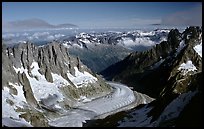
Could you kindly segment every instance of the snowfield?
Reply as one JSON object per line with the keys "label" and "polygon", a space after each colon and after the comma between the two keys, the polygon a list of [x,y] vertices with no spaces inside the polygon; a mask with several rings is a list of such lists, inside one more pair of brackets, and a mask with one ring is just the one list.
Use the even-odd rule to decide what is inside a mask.
{"label": "snowfield", "polygon": [[[10,127],[31,126],[31,125],[22,118],[21,118],[18,116],[22,114],[22,112],[17,112],[15,111],[19,108],[23,108],[24,105],[26,105],[26,100],[23,93],[23,87],[22,85],[14,84],[9,82],[9,85],[17,89],[17,95],[13,95],[8,91],[10,91],[8,87],[4,87],[2,91],[2,125],[8,126]],[[7,103],[10,101],[11,104]]]}
{"label": "snowfield", "polygon": [[179,67],[178,70],[183,72],[183,75],[185,75],[189,72],[192,71],[196,71],[197,69],[193,64],[191,60],[187,61],[186,63],[182,63]]}
{"label": "snowfield", "polygon": [[[68,81],[59,75],[57,74],[51,73],[53,78],[53,83],[47,81],[44,75],[41,75],[38,70],[40,69],[37,62],[34,61],[31,65],[32,71],[31,69],[31,73],[34,77],[30,77],[28,73],[28,70],[23,68],[23,66],[20,68],[15,68],[13,65],[13,67],[17,74],[20,70],[20,74],[24,72],[29,80],[32,90],[37,101],[39,101],[42,99],[46,98],[50,95],[57,95],[58,97],[57,96],[58,101],[63,101],[64,96],[62,94],[59,89],[60,87],[69,86],[70,84]],[[79,71],[77,67],[74,67],[75,71],[75,75],[74,76],[67,72],[68,77],[78,89],[80,87],[85,87],[90,83],[94,83],[99,80],[98,79],[89,73],[85,71],[83,73]],[[39,79],[36,79],[37,77]],[[34,78],[35,76],[36,78]]]}
{"label": "snowfield", "polygon": [[50,121],[49,123],[51,126],[70,127],[82,127],[84,122],[87,120],[94,119],[94,118],[104,114],[106,113],[110,113],[109,116],[111,113],[111,112],[121,108],[127,106],[135,101],[136,101],[133,91],[126,86],[121,84],[113,83],[109,82],[109,84],[113,87],[114,91],[109,94],[103,97],[98,98],[89,102],[85,103],[84,104],[77,107],[76,108],[69,111],[61,117],[55,119]]}
{"label": "snowfield", "polygon": [[77,67],[74,67],[75,71],[75,76],[74,76],[69,73],[67,73],[68,78],[72,81],[74,85],[78,88],[85,86],[87,86],[88,83],[94,83],[98,80],[97,78],[93,76],[89,73],[85,71],[83,72],[85,73],[80,72]]}
{"label": "snowfield", "polygon": [[202,39],[200,44],[195,46],[194,49],[198,54],[201,58],[202,56]]}
{"label": "snowfield", "polygon": [[134,110],[128,115],[130,116],[125,117],[120,121],[117,123],[119,124],[118,127],[158,127],[162,121],[165,121],[178,117],[179,115],[187,104],[189,103],[192,98],[198,92],[196,89],[194,92],[190,91],[186,93],[184,93],[180,95],[170,103],[169,103],[161,114],[158,119],[151,123],[152,117],[153,116],[149,116],[146,114],[151,111],[153,107],[146,105],[143,107],[139,109]]}

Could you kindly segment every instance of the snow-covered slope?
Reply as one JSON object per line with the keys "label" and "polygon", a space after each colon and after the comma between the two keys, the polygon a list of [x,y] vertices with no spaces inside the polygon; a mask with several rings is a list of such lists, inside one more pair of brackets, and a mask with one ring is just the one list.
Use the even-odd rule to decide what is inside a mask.
{"label": "snow-covered slope", "polygon": [[[76,105],[80,104],[81,101],[85,103],[84,98],[91,100],[105,95],[111,92],[111,87],[103,81],[103,79],[91,72],[86,66],[82,64],[78,58],[74,58],[69,55],[66,49],[61,45],[57,43],[51,43],[46,46],[42,47],[38,47],[30,43],[21,44],[13,48],[7,48],[3,49],[2,56],[3,60],[2,69],[2,98],[3,104],[2,102],[3,113],[2,118],[4,119],[4,123],[1,124],[9,127],[8,123],[15,122],[18,123],[24,121],[23,126],[27,121],[27,125],[38,126],[48,126],[48,121],[47,117],[51,114],[47,114],[44,112],[56,112],[60,110],[66,110]],[[33,115],[40,115],[39,118],[44,120],[37,121],[35,120],[34,116],[30,115],[35,112]],[[10,120],[6,119],[10,117]],[[9,126],[13,126],[13,123]]]}
{"label": "snow-covered slope", "polygon": [[129,49],[134,49],[132,50],[142,51],[146,49],[149,47],[159,43],[162,41],[166,41],[167,36],[170,30],[168,29],[145,30],[143,30],[137,29],[139,30],[130,30],[110,31],[104,30],[103,32],[99,31],[97,32],[89,30],[90,31],[76,30],[68,30],[42,31],[34,31],[16,32],[10,33],[12,32],[3,33],[2,38],[10,44],[14,43],[15,44],[26,41],[35,42],[36,44],[40,44],[54,40],[58,40],[60,42],[64,44],[68,47],[73,47],[86,48],[87,43],[88,44],[94,44],[92,45],[99,44],[119,45]]}
{"label": "snow-covered slope", "polygon": [[88,48],[87,45],[90,44],[101,44],[118,45],[123,47],[127,49],[130,49],[136,51],[142,51],[146,50],[155,45],[160,43],[162,41],[166,41],[166,40],[168,33],[171,30],[165,30],[160,29],[156,30],[151,30],[147,31],[141,30],[128,31],[122,32],[116,32],[112,31],[101,33],[88,33],[82,32],[75,36],[67,38],[63,38],[61,40],[63,39],[63,44],[70,48],[70,47],[74,46],[73,47],[85,48],[83,47]]}
{"label": "snow-covered slope", "polygon": [[149,116],[148,114],[152,109],[153,107],[146,105],[143,107],[139,109],[134,110],[127,114],[129,115],[127,116],[117,123],[120,124],[117,126],[122,127],[155,127],[162,126],[163,123],[164,125],[164,121],[166,121],[177,118],[185,106],[189,103],[191,99],[197,92],[198,91],[191,92],[193,91],[190,91],[186,93],[180,95],[169,104],[163,111],[158,119],[154,121],[150,121],[152,120],[152,116]]}
{"label": "snow-covered slope", "polygon": [[195,46],[194,49],[199,55],[201,58],[202,56],[202,41],[201,39],[201,43]]}

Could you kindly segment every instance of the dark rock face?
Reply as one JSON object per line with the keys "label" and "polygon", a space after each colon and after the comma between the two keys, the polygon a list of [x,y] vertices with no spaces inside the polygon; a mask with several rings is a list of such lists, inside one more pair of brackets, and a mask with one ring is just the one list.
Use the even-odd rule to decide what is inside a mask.
{"label": "dark rock face", "polygon": [[30,83],[25,73],[20,74],[20,71],[18,74],[20,83],[23,85],[23,89],[25,97],[29,105],[31,105],[33,107],[38,107],[39,106],[36,100],[32,91]]}
{"label": "dark rock face", "polygon": [[93,71],[97,72],[98,73],[103,70],[107,68],[109,66],[118,62],[119,61],[123,60],[126,56],[130,54],[131,50],[126,49],[120,46],[113,45],[99,44],[95,45],[91,44],[93,45],[87,45],[88,49],[83,49],[76,47],[77,48],[72,47],[68,48],[69,50],[70,55],[74,55],[75,56],[80,57],[80,60]]}
{"label": "dark rock face", "polygon": [[[96,32],[86,33],[81,33],[75,36],[67,37],[62,38],[61,41],[63,44],[67,46],[71,55],[79,56],[82,62],[86,65],[93,71],[97,72],[98,73],[104,70],[109,66],[114,64],[122,60],[132,52],[135,51],[144,51],[150,49],[153,42],[158,43],[161,41],[166,40],[166,38],[169,32],[169,30],[161,30],[157,29],[159,30],[153,30],[148,33],[145,32],[147,31],[142,32],[138,30],[133,31],[115,32],[102,32],[94,33]],[[149,42],[149,46],[141,43],[145,41]],[[127,45],[131,43],[126,43],[130,41],[133,44],[129,45]]]}
{"label": "dark rock face", "polygon": [[[202,94],[202,89],[201,91],[202,83],[201,79],[202,77],[202,59],[194,49],[194,47],[200,43],[202,38],[202,28],[198,27],[188,27],[183,33],[179,33],[177,29],[170,31],[167,42],[163,42],[157,45],[150,50],[145,52],[137,53],[139,52],[132,53],[122,61],[110,67],[101,73],[112,80],[119,81],[133,87],[137,91],[147,94],[156,98],[157,99],[148,105],[154,108],[148,113],[148,117],[152,117],[151,122],[156,122],[161,115],[164,110],[173,100],[178,98],[178,96],[191,91],[197,91],[195,97],[192,97],[192,101],[190,100],[188,105],[185,105],[184,109],[178,117],[168,120],[169,121],[161,120],[156,126],[177,126],[182,127],[189,126],[191,125],[185,123],[190,120],[190,109],[199,110],[200,112],[200,108],[196,107],[192,107],[192,103],[196,103],[194,104],[201,107],[200,98]],[[197,70],[188,72],[185,75],[182,71],[178,70],[182,63],[185,63],[190,60]],[[198,122],[190,121],[195,126],[201,126],[201,117],[199,116],[194,120]],[[162,62],[156,67],[152,67],[160,61]],[[191,111],[197,114],[197,111]],[[184,43],[183,47],[181,42]],[[198,125],[194,124],[198,123]]]}
{"label": "dark rock face", "polygon": [[[193,30],[190,26],[192,31],[198,32],[196,38],[189,39],[187,40],[184,35],[188,35],[187,32],[190,34],[193,32],[189,31],[184,31],[181,35],[177,29],[169,31],[168,40],[156,45],[156,46],[149,50],[144,52],[136,52],[132,53],[123,60],[111,66],[102,72],[100,73],[106,78],[111,80],[120,81],[129,85],[135,87],[135,90],[148,94],[148,95],[156,97],[161,91],[166,84],[169,79],[177,74],[179,65],[184,62],[191,60],[196,67],[198,71],[202,71],[202,60],[193,48],[194,46],[198,44],[198,37],[200,34],[200,28],[195,27]],[[177,53],[177,50],[182,40],[185,42],[185,47]],[[163,61],[158,68],[154,69],[153,70],[152,66],[163,59]],[[143,86],[141,89],[141,85]],[[178,77],[177,78],[179,81]]]}
{"label": "dark rock face", "polygon": [[52,83],[53,81],[53,80],[50,69],[46,67],[45,73],[45,77],[47,81]]}

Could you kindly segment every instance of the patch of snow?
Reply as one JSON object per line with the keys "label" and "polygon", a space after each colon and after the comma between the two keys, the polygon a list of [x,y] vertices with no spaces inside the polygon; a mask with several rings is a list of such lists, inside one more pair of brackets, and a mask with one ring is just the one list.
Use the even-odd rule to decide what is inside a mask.
{"label": "patch of snow", "polygon": [[79,96],[81,97],[77,100],[80,101],[85,102],[89,102],[93,99],[90,99],[85,96]]}
{"label": "patch of snow", "polygon": [[188,33],[187,38],[188,39],[190,39],[191,34],[190,36]]}
{"label": "patch of snow", "polygon": [[63,43],[63,46],[67,48],[70,48],[70,45],[66,44],[68,43]]}
{"label": "patch of snow", "polygon": [[155,32],[154,31],[144,32],[146,31],[141,31],[139,32],[140,36],[151,36],[155,35]]}
{"label": "patch of snow", "polygon": [[28,122],[23,119],[15,119],[7,117],[3,117],[2,120],[2,125],[9,127],[34,127],[28,123]]}
{"label": "patch of snow", "polygon": [[145,105],[145,106],[139,109],[133,111],[128,115],[130,115],[130,119],[129,117],[122,118],[124,119],[118,122],[119,126],[117,127],[145,127],[150,126],[150,124],[152,117],[148,117],[147,114],[152,108],[153,107],[147,107],[147,105]]}
{"label": "patch of snow", "polygon": [[182,40],[179,45],[179,46],[176,51],[176,55],[174,56],[177,56],[180,52],[186,45],[184,40]]}
{"label": "patch of snow", "polygon": [[74,67],[75,71],[75,75],[74,76],[68,72],[67,74],[68,78],[72,81],[74,85],[78,88],[85,86],[87,86],[88,83],[94,83],[98,80],[97,78],[93,76],[89,73],[85,71],[83,72],[85,73],[80,72],[77,67]]}
{"label": "patch of snow", "polygon": [[15,87],[15,88],[17,91],[17,95],[13,95],[13,97],[14,97],[16,102],[16,106],[23,108],[23,106],[26,102],[25,96],[24,95],[23,86],[22,85],[14,84],[10,82],[9,83],[8,85],[10,85],[14,87]]}
{"label": "patch of snow", "polygon": [[87,39],[80,39],[78,40],[84,43],[92,43]]}
{"label": "patch of snow", "polygon": [[[40,101],[41,98],[45,98],[49,96],[49,94],[54,95],[52,94],[57,94],[59,96],[59,100],[57,101],[63,101],[64,96],[63,96],[58,87],[62,86],[64,84],[69,84],[65,80],[54,74],[51,74],[55,76],[53,78],[54,82],[53,83],[49,82],[44,78],[46,77],[42,75],[38,72],[39,68],[38,64],[37,62],[33,62],[31,65],[31,74],[39,79],[37,80],[36,78],[28,76],[28,70],[23,68],[24,67],[19,68],[15,68],[14,66],[14,70],[18,73],[19,70],[21,74],[23,71],[26,75],[30,83],[32,90],[34,94],[34,97],[38,100],[36,101]],[[65,82],[60,84],[60,79],[62,79],[61,82]]]}
{"label": "patch of snow", "polygon": [[200,44],[193,47],[193,49],[197,52],[200,57],[202,57],[202,39]]}
{"label": "patch of snow", "polygon": [[[18,100],[15,100],[15,96],[13,95],[9,92],[9,88],[5,87],[4,88],[2,91],[2,118],[5,117],[9,117],[7,116],[14,118],[19,119],[20,112],[17,112],[15,111],[16,107],[16,103],[19,103]],[[14,105],[11,106],[8,102],[5,101],[8,99],[9,99],[14,102]]]}
{"label": "patch of snow", "polygon": [[19,43],[23,43],[26,44],[28,42],[24,40],[20,40]]}
{"label": "patch of snow", "polygon": [[126,117],[122,120],[118,122],[120,128],[121,127],[155,127],[159,126],[160,122],[174,118],[178,117],[181,112],[184,108],[189,102],[191,99],[198,91],[193,91],[195,92],[190,91],[189,92],[181,94],[168,105],[161,114],[159,118],[155,121],[151,123],[151,121],[152,117],[148,117],[147,114],[152,108],[153,107],[149,107],[147,108],[148,105],[146,105],[143,107],[139,109],[137,109],[133,111],[129,114],[131,116]]}
{"label": "patch of snow", "polygon": [[158,124],[162,121],[168,120],[174,118],[178,117],[181,112],[184,108],[189,102],[191,99],[198,91],[197,90],[193,92],[191,91],[190,91],[186,93],[184,93],[180,95],[169,104],[164,110],[160,116],[157,121],[157,125]]}
{"label": "patch of snow", "polygon": [[193,62],[189,60],[189,61],[186,62],[188,63],[183,63],[179,66],[178,70],[183,72],[183,75],[187,74],[189,71],[194,71],[198,69],[191,63]]}
{"label": "patch of snow", "polygon": [[51,73],[51,74],[53,78],[53,83],[58,87],[67,86],[71,84],[65,79],[61,76],[57,74]]}
{"label": "patch of snow", "polygon": [[[30,126],[32,126],[22,118],[21,118],[18,116],[22,114],[22,112],[18,112],[16,111],[17,107],[24,108],[22,107],[26,104],[26,100],[23,91],[23,86],[16,84],[10,83],[9,81],[9,85],[13,86],[17,91],[17,95],[12,94],[10,93],[10,89],[8,87],[4,87],[2,91],[2,125],[4,125],[10,127]],[[13,105],[10,105],[7,101],[9,100],[13,102]]]}

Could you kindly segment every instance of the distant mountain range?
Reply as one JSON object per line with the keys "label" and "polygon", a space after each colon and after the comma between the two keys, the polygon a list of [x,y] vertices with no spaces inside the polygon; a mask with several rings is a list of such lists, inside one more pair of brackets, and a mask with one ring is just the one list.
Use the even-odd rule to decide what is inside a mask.
{"label": "distant mountain range", "polygon": [[31,30],[48,29],[52,29],[69,28],[75,28],[79,26],[76,25],[67,23],[63,24],[53,25],[41,19],[27,19],[25,20],[14,21],[8,22],[4,22],[2,23],[2,27],[3,31],[14,31]]}

